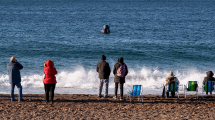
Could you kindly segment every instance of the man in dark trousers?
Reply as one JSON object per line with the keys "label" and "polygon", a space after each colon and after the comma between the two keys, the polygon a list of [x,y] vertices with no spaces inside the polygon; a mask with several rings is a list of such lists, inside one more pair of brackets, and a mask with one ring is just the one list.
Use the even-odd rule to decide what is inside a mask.
{"label": "man in dark trousers", "polygon": [[10,59],[10,61],[7,66],[9,77],[9,82],[11,85],[11,91],[10,98],[11,96],[11,101],[15,101],[14,94],[14,87],[17,86],[19,93],[19,101],[23,101],[22,94],[21,78],[20,71],[23,67],[16,59],[16,58],[12,56]]}
{"label": "man in dark trousers", "polygon": [[101,57],[101,61],[97,63],[97,69],[96,69],[99,74],[99,80],[100,78],[99,87],[98,96],[101,97],[102,87],[103,89],[103,83],[105,86],[105,90],[104,97],[108,97],[108,90],[109,78],[111,70],[109,65],[106,61],[106,59],[105,55],[102,55]]}

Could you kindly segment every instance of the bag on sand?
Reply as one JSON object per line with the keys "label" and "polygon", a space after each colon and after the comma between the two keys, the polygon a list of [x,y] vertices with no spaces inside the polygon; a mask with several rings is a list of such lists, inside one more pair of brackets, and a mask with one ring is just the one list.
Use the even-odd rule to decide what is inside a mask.
{"label": "bag on sand", "polygon": [[165,85],[163,88],[162,96],[164,99],[165,95]]}
{"label": "bag on sand", "polygon": [[121,77],[122,79],[124,77],[125,73],[125,64],[122,65],[120,62],[120,66],[117,71],[117,76]]}

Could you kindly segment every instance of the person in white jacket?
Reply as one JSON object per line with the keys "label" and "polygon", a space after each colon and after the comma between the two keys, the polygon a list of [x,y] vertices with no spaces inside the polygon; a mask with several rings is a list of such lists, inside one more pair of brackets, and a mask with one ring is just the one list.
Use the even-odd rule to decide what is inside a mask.
{"label": "person in white jacket", "polygon": [[[165,86],[168,88],[168,86],[170,83],[175,83],[176,82],[177,83],[177,88],[179,85],[180,84],[179,80],[177,79],[177,77],[175,77],[172,71],[170,71],[169,76],[166,78],[166,85]],[[172,97],[175,97],[175,92],[171,92],[171,95]],[[169,97],[169,92],[166,93],[168,98]],[[178,89],[178,88],[177,89]]]}

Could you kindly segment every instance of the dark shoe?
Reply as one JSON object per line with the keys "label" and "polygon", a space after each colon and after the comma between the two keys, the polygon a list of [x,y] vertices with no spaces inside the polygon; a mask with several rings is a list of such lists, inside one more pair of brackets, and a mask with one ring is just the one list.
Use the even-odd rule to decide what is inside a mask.
{"label": "dark shoe", "polygon": [[103,96],[98,96],[100,98]]}
{"label": "dark shoe", "polygon": [[19,101],[24,101],[24,99],[20,99]]}
{"label": "dark shoe", "polygon": [[15,99],[11,99],[11,101],[15,101]]}
{"label": "dark shoe", "polygon": [[205,96],[205,98],[210,98],[210,96]]}
{"label": "dark shoe", "polygon": [[162,93],[162,97],[165,98],[163,94]]}
{"label": "dark shoe", "polygon": [[166,93],[167,99],[169,96],[169,92]]}
{"label": "dark shoe", "polygon": [[103,96],[106,98],[108,98],[108,96]]}

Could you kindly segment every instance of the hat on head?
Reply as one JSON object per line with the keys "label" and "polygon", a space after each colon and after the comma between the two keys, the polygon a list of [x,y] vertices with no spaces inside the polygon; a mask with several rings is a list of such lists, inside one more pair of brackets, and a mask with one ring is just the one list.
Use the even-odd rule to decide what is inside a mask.
{"label": "hat on head", "polygon": [[106,60],[106,56],[104,55],[102,55],[101,58],[101,60]]}
{"label": "hat on head", "polygon": [[173,76],[173,72],[171,71],[170,70],[169,77]]}
{"label": "hat on head", "polygon": [[10,59],[10,61],[16,61],[16,59],[13,55]]}
{"label": "hat on head", "polygon": [[119,64],[120,63],[124,63],[124,59],[125,58],[121,57],[119,58],[118,59]]}

